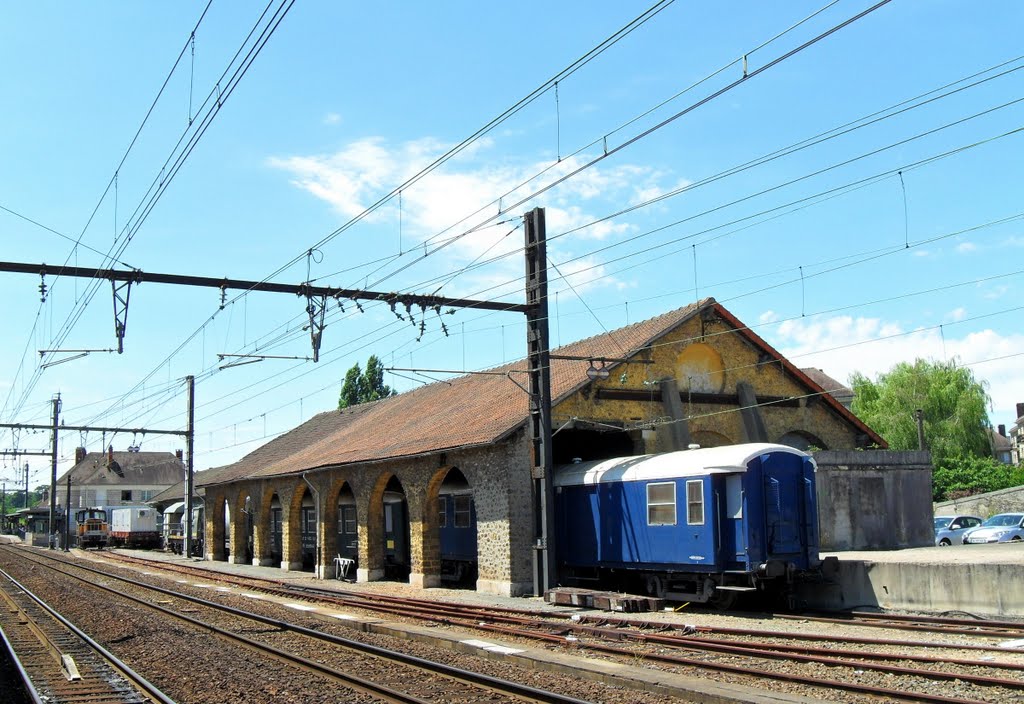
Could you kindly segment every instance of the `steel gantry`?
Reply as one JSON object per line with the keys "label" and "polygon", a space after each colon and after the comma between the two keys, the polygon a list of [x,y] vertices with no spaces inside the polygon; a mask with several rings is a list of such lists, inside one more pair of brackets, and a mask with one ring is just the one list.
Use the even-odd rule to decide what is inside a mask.
{"label": "steel gantry", "polygon": [[[531,477],[534,499],[534,590],[537,595],[554,585],[557,566],[553,540],[554,510],[552,477],[551,412],[547,285],[546,231],[544,208],[535,208],[525,214],[526,304],[521,304],[441,296],[316,286],[309,282],[297,284],[144,272],[138,269],[125,270],[76,267],[48,267],[44,264],[0,262],[0,272],[59,276],[110,280],[113,290],[117,352],[123,353],[131,285],[158,283],[220,289],[222,307],[227,289],[290,294],[305,298],[309,318],[313,361],[317,363],[325,324],[324,320],[328,300],[375,301],[387,303],[393,311],[401,304],[414,324],[413,307],[419,307],[423,316],[418,327],[422,336],[428,309],[440,314],[442,308],[465,308],[526,314],[529,385],[529,424],[531,449]],[[144,431],[149,433],[166,432],[187,436],[189,445],[186,502],[191,502],[193,431],[193,379],[189,376],[190,384],[188,431]],[[51,489],[51,503],[55,502],[56,424],[54,419],[54,474]]]}

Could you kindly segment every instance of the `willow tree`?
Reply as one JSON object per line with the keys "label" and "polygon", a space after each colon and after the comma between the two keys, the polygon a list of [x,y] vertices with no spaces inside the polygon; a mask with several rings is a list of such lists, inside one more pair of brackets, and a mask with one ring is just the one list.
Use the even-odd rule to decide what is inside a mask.
{"label": "willow tree", "polygon": [[988,410],[991,404],[985,382],[977,380],[969,369],[958,365],[956,361],[934,362],[918,359],[913,363],[900,363],[873,381],[858,372],[851,375],[851,385],[855,393],[852,411],[887,440],[892,450],[918,449],[918,435],[915,410],[922,409],[926,449],[931,450],[934,464],[941,465],[956,457],[983,457],[991,455]]}

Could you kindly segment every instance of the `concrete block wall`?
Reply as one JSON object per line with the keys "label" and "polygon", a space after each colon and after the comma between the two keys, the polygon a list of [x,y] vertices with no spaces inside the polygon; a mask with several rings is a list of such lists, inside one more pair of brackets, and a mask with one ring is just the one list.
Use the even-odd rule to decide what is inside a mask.
{"label": "concrete block wall", "polygon": [[930,453],[919,451],[866,450],[862,451],[821,451],[813,453],[818,466],[817,484],[821,546],[822,551],[881,550],[928,546],[934,542],[932,518],[932,469]]}
{"label": "concrete block wall", "polygon": [[975,515],[984,518],[1000,513],[1024,511],[1024,486],[1021,486],[962,498],[950,501],[935,503],[933,513],[937,516],[962,514]]}

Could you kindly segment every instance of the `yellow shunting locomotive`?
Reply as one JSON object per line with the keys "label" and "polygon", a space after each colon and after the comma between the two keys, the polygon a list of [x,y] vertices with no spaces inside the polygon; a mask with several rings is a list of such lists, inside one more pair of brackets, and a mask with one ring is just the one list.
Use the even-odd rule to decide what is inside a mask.
{"label": "yellow shunting locomotive", "polygon": [[109,535],[109,528],[106,511],[101,508],[88,508],[75,511],[75,518],[77,525],[77,546],[84,549],[90,547],[102,548],[108,543]]}

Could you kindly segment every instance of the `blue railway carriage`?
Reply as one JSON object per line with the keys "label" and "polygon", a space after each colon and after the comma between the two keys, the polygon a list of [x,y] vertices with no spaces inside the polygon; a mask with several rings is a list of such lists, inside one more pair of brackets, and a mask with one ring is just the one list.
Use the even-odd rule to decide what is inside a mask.
{"label": "blue railway carriage", "polygon": [[439,497],[439,532],[441,551],[441,580],[452,585],[468,586],[476,583],[478,570],[477,555],[477,525],[473,495],[468,488],[449,490],[442,487]]}
{"label": "blue railway carriage", "polygon": [[757,443],[576,463],[558,468],[555,475],[558,556],[564,580],[575,584],[597,579],[604,585],[633,590],[641,589],[654,596],[683,601],[705,602],[726,609],[739,593],[765,591],[785,595],[796,578],[820,568],[814,460],[807,454],[784,445]]}

